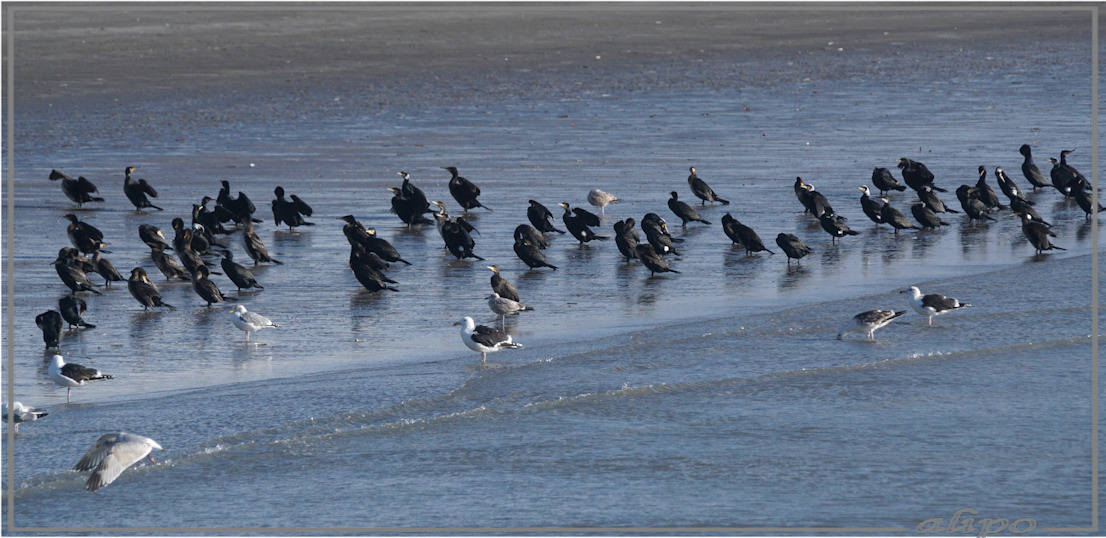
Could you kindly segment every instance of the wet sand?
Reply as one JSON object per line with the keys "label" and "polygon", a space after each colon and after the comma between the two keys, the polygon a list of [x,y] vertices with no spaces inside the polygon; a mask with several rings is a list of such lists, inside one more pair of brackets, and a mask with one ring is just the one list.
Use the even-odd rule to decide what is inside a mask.
{"label": "wet sand", "polygon": [[[841,68],[826,55],[860,50],[878,64],[880,56],[916,52],[922,67],[928,60],[946,62],[966,38],[980,46],[1009,47],[1060,39],[1090,39],[1090,17],[1086,12],[1059,10],[1052,6],[1019,5],[1015,10],[947,11],[947,7],[911,5],[908,10],[874,10],[864,7],[787,6],[787,10],[767,11],[755,4],[526,4],[305,4],[252,4],[196,5],[168,3],[151,7],[99,5],[77,9],[59,5],[18,5],[14,13],[16,46],[15,85],[18,104],[61,106],[85,99],[140,97],[144,95],[226,95],[242,91],[310,92],[333,83],[370,89],[385,101],[414,90],[422,98],[444,95],[458,86],[490,93],[504,76],[525,75],[540,88],[574,89],[583,84],[613,87],[648,84],[650,70],[660,69],[654,76],[684,77],[692,64],[721,57],[738,62],[769,60],[766,72],[698,73],[695,82],[706,85],[735,74],[742,83],[769,83],[777,76],[829,76]],[[787,66],[809,70],[788,73]],[[666,68],[681,63],[685,69]]]}

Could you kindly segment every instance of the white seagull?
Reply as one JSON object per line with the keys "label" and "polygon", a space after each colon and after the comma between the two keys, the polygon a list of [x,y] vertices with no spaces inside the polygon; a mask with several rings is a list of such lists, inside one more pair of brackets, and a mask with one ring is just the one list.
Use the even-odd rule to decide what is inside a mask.
{"label": "white seagull", "polygon": [[67,402],[70,402],[71,388],[84,385],[92,381],[104,379],[112,379],[114,376],[102,374],[99,370],[72,363],[66,363],[61,355],[53,355],[51,362],[48,369],[48,376],[57,384],[67,388]]}
{"label": "white seagull", "polygon": [[238,328],[246,333],[246,337],[245,341],[249,342],[250,332],[259,330],[269,327],[279,327],[270,320],[260,315],[253,312],[248,312],[246,308],[242,305],[237,305],[236,308],[229,311],[233,324]]}
{"label": "white seagull", "polygon": [[589,204],[601,208],[601,213],[605,215],[605,207],[610,204],[620,201],[620,199],[609,193],[598,189],[592,189],[588,194],[587,199]]}
{"label": "white seagull", "polygon": [[505,328],[505,316],[511,314],[515,314],[521,311],[533,310],[532,307],[524,305],[519,302],[506,298],[502,297],[497,293],[492,293],[488,298],[488,306],[492,311],[501,317],[501,328]]}
{"label": "white seagull", "polygon": [[472,318],[466,316],[460,321],[453,324],[461,326],[461,339],[466,346],[474,351],[481,353],[481,363],[486,362],[486,354],[504,349],[515,349],[523,347],[522,344],[513,342],[511,336],[502,331],[482,325],[476,325]]}
{"label": "white seagull", "polygon": [[912,308],[921,315],[928,317],[928,323],[931,327],[933,317],[947,312],[965,307],[972,306],[968,303],[961,303],[957,299],[937,294],[929,294],[923,295],[917,286],[912,286],[901,293],[912,293],[911,304]]}
{"label": "white seagull", "polygon": [[31,422],[49,414],[33,407],[25,407],[19,401],[13,402],[11,413],[9,414],[8,406],[6,402],[3,403],[2,410],[3,420],[7,423],[10,419],[14,419],[14,433],[19,434],[19,424],[25,422]]}
{"label": "white seagull", "polygon": [[855,315],[846,326],[841,329],[837,336],[837,340],[842,340],[846,334],[858,332],[865,332],[867,335],[867,340],[874,340],[874,331],[885,326],[895,319],[905,314],[905,310],[900,311],[888,310],[871,310]]}
{"label": "white seagull", "polygon": [[76,471],[93,471],[84,487],[87,491],[92,492],[111,483],[127,468],[144,458],[156,463],[153,457],[148,454],[154,449],[163,450],[161,446],[151,439],[130,433],[119,432],[106,434],[100,437],[97,441],[82,457],[74,467]]}

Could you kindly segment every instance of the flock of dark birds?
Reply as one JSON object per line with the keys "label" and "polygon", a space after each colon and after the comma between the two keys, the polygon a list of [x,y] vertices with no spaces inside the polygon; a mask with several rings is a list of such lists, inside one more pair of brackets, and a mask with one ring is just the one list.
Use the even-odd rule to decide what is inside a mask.
{"label": "flock of dark birds", "polygon": [[[239,235],[243,251],[257,264],[282,264],[271,256],[253,227],[263,222],[256,217],[256,206],[245,193],[232,194],[229,182],[223,181],[215,198],[205,196],[192,207],[190,224],[178,217],[172,220],[173,238],[169,241],[158,227],[148,224],[138,225],[138,236],[150,249],[151,260],[168,281],[190,281],[195,293],[208,307],[228,300],[211,276],[224,275],[238,291],[264,288],[248,267],[235,261],[225,236]],[[542,253],[550,245],[549,234],[571,234],[580,244],[612,238],[625,261],[638,260],[652,275],[679,272],[668,264],[685,240],[672,236],[664,218],[651,211],[640,220],[641,238],[634,218],[615,221],[611,238],[598,233],[602,218],[585,209],[561,202],[563,230],[556,227],[554,212],[534,199],[525,210],[529,224],[519,224],[513,232],[514,253],[530,269],[558,269]],[[125,279],[103,254],[111,254],[102,232],[71,213],[65,215],[71,247],[61,248],[53,264],[61,280],[72,292],[58,300],[58,308],[36,316],[47,350],[58,350],[64,324],[79,329],[96,327],[83,319],[89,305],[77,293],[103,294],[88,276],[95,273],[104,279],[104,288],[125,280],[130,293],[142,308],[176,308],[164,302],[157,286],[142,267],[136,265]],[[949,191],[936,185],[933,173],[923,163],[903,157],[899,163],[902,185],[887,168],[875,168],[870,183],[881,195],[876,199],[867,185],[859,186],[861,211],[877,225],[887,224],[895,231],[935,228],[949,224],[941,216],[961,212],[943,202],[938,194]],[[392,188],[391,210],[407,227],[435,224],[447,250],[458,260],[485,260],[475,252],[474,227],[464,216],[473,209],[493,211],[478,200],[481,190],[452,167],[444,167],[451,175],[448,190],[461,209],[461,215],[449,215],[443,202],[431,200],[401,171],[402,185]],[[1002,167],[994,168],[994,178],[1006,201],[987,182],[987,169],[980,165],[978,182],[954,189],[964,215],[973,222],[994,221],[998,210],[1020,217],[1023,234],[1038,253],[1061,248],[1050,241],[1057,236]],[[399,291],[386,272],[392,263],[412,264],[388,241],[350,215],[344,215],[342,230],[350,245],[349,267],[357,281],[370,292]],[[1088,218],[1102,209],[1087,178],[1066,161],[1071,149],[1049,160],[1052,164],[1048,179],[1033,162],[1030,145],[1021,145],[1022,174],[1034,190],[1052,188],[1078,204]],[[805,212],[815,217],[834,243],[847,236],[858,235],[813,186],[797,176],[793,189]],[[460,321],[462,342],[485,359],[488,352],[522,347],[504,329],[478,325],[467,315]],[[315,224],[306,220],[314,211],[304,200],[277,185],[271,205],[274,224],[292,229]],[[517,289],[501,275],[498,265],[490,265],[492,294],[488,298],[489,309],[501,318],[533,308],[522,304]],[[50,378],[68,389],[113,376],[52,356]],[[62,192],[80,208],[85,204],[104,201],[92,181],[53,170],[48,179],[61,182]],[[720,224],[729,240],[749,253],[771,252],[753,229],[726,212]],[[932,323],[932,317],[969,306],[951,297],[923,293],[911,286],[911,306]],[[163,209],[150,201],[158,193],[148,181],[130,177],[136,167],[124,168],[124,193],[138,212]],[[856,315],[837,335],[864,331],[871,340],[874,331],[903,315],[906,311],[872,310]],[[692,223],[712,224],[673,190],[666,205],[685,227]],[[718,195],[691,167],[687,182],[699,205],[731,203]],[[813,251],[793,234],[779,233],[774,240],[790,264]],[[231,313],[234,324],[247,333],[276,324],[241,307]],[[889,202],[887,193],[912,189],[919,199],[909,207],[913,221]],[[45,412],[19,404],[3,414],[17,423],[44,417]],[[586,199],[605,214],[605,207],[620,199],[596,188]],[[150,445],[133,444],[147,453]]]}
{"label": "flock of dark birds", "polygon": [[[216,198],[205,196],[193,206],[189,225],[180,217],[172,219],[173,239],[169,242],[158,227],[147,224],[138,225],[138,236],[150,249],[151,260],[167,280],[187,280],[207,307],[227,300],[210,275],[225,275],[238,291],[263,288],[248,267],[235,262],[228,243],[219,237],[240,234],[242,247],[254,264],[278,264],[254,230],[256,207],[244,192],[232,197],[229,183],[223,180]],[[88,276],[94,272],[104,279],[104,288],[125,280],[132,296],[144,308],[176,308],[163,301],[157,286],[139,265],[125,279],[103,255],[109,253],[103,232],[69,212],[67,234],[73,246],[61,248],[53,264],[62,282],[72,291],[58,301],[58,308],[36,316],[47,350],[58,349],[64,324],[81,329],[96,327],[83,319],[88,304],[77,293],[103,294]],[[960,212],[944,203],[937,193],[949,192],[933,183],[935,178],[924,164],[904,157],[898,163],[904,186],[885,168],[874,168],[871,183],[881,194],[877,200],[867,185],[859,186],[861,211],[877,225],[886,224],[895,230],[935,228],[949,224],[940,215]],[[478,200],[481,190],[452,167],[444,167],[450,172],[449,191],[463,214],[451,217],[442,201],[432,201],[401,171],[402,185],[392,189],[391,211],[408,226],[435,224],[447,250],[458,259],[485,260],[475,253],[474,227],[463,215],[477,208],[492,211]],[[954,191],[965,216],[972,221],[995,221],[994,212],[1008,209],[1021,219],[1022,231],[1037,253],[1063,248],[1050,242],[1055,233],[1001,166],[994,170],[995,180],[1009,203],[1005,204],[987,182],[987,169],[980,165],[976,185],[961,185]],[[539,201],[530,200],[526,213],[530,224],[519,224],[513,232],[514,252],[529,269],[558,269],[541,252],[549,246],[548,235],[569,233],[582,244],[610,238],[595,233],[603,219],[585,209],[561,203],[564,231],[555,227],[556,216]],[[393,262],[411,265],[388,241],[350,215],[344,215],[343,232],[350,245],[349,266],[357,281],[370,292],[399,291],[385,272]],[[614,222],[614,242],[626,262],[636,259],[653,274],[680,272],[669,265],[668,256],[680,256],[676,245],[685,241],[670,234],[665,219],[651,211],[641,219],[642,240],[633,217]],[[486,360],[487,353],[523,347],[505,331],[505,316],[528,310],[514,285],[502,276],[498,265],[490,265],[492,292],[487,305],[502,320],[500,329],[477,324],[467,315],[458,322],[463,344]],[[73,468],[92,472],[84,487],[92,492],[114,481],[125,469],[162,447],[150,438],[122,432],[103,435]],[[1051,187],[1078,204],[1088,217],[1102,210],[1087,179],[1066,161],[1071,150],[1061,151],[1046,179],[1032,159],[1030,145],[1021,145],[1023,175],[1034,190]],[[858,235],[813,186],[797,176],[793,189],[805,212],[815,217],[834,243],[845,236]],[[276,186],[271,204],[274,224],[292,229],[314,224],[305,220],[314,213],[308,203]],[[93,368],[67,362],[55,353],[47,370],[51,380],[67,389],[67,402],[72,388],[113,377]],[[914,285],[902,292],[910,294],[910,306],[931,325],[933,317],[971,306],[952,297],[923,293]],[[837,334],[837,339],[861,331],[872,341],[875,332],[907,312],[884,309],[865,311],[853,317]],[[92,181],[53,170],[48,179],[61,182],[62,191],[80,208],[87,203],[104,201]],[[754,230],[727,213],[720,220],[726,237],[750,254],[769,250]],[[137,212],[163,209],[149,201],[158,194],[148,181],[130,177],[136,167],[124,168],[124,193]],[[240,305],[230,312],[232,324],[247,333],[278,325]],[[3,415],[18,434],[18,425],[47,416],[47,412],[15,402],[10,409],[4,404]],[[667,205],[684,227],[693,222],[711,225],[673,190]],[[714,192],[692,166],[687,184],[700,203],[731,203]],[[778,233],[775,242],[791,263],[812,252],[795,234]],[[914,221],[890,204],[886,193],[913,189],[919,199],[909,207]],[[586,198],[605,215],[605,207],[620,200],[612,194],[594,188]]]}

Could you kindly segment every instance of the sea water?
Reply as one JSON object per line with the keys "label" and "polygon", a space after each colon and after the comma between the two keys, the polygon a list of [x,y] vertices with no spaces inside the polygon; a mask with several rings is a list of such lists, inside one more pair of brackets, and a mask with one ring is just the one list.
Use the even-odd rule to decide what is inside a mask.
{"label": "sea water", "polygon": [[[1074,43],[1034,55],[1010,48],[1002,58],[949,58],[946,71],[905,69],[916,57],[894,56],[878,69],[857,69],[864,59],[838,56],[851,75],[807,78],[776,66],[714,58],[705,66],[662,65],[654,83],[619,89],[542,90],[527,72],[505,78],[508,91],[463,93],[452,101],[371,106],[372,97],[352,86],[324,86],[313,99],[241,90],[225,102],[191,97],[138,99],[113,113],[67,116],[36,109],[17,118],[13,236],[3,245],[14,260],[14,338],[11,342],[15,399],[50,411],[14,439],[15,467],[5,470],[4,513],[12,481],[17,528],[584,528],[703,527],[908,529],[967,507],[993,518],[1031,518],[1040,529],[1089,526],[1091,503],[1091,311],[1092,251],[1101,250],[1082,211],[1050,188],[1029,195],[1066,250],[1036,255],[1008,210],[993,213],[998,222],[972,223],[962,214],[944,214],[945,228],[895,233],[866,219],[857,200],[873,169],[907,156],[929,165],[949,207],[960,208],[951,191],[977,180],[976,167],[1002,167],[1025,190],[1017,147],[1031,142],[1042,170],[1061,149],[1077,149],[1070,161],[1090,177],[1089,67],[1065,60],[1086,46]],[[208,308],[186,282],[164,282],[137,236],[138,224],[168,225],[206,195],[215,197],[221,179],[256,202],[259,234],[280,264],[253,268],[264,290],[237,292],[225,277],[213,276],[229,302]],[[33,319],[68,292],[49,264],[67,241],[63,216],[71,212],[102,230],[119,272],[144,266],[175,310],[144,311],[117,282],[99,296],[83,293],[94,329],[64,331],[60,354],[115,377],[73,390],[71,403],[46,374],[49,357]],[[651,277],[638,262],[624,262],[611,240],[582,244],[554,233],[545,255],[558,269],[529,270],[513,255],[511,236],[533,198],[560,214],[559,201],[582,207],[591,188],[605,189],[623,200],[606,208],[600,235],[611,236],[613,221],[656,211],[683,242],[672,273]],[[481,261],[452,259],[433,226],[406,227],[388,209],[399,170],[456,216],[443,166],[456,166],[482,189],[486,209],[469,212]],[[86,475],[70,468],[102,433],[121,430],[152,437],[165,448],[94,495],[81,490]],[[505,328],[524,348],[489,355],[487,363],[463,346],[454,323],[467,315],[488,326],[501,323],[485,304],[493,262],[534,310],[507,318]],[[369,293],[352,276],[340,216],[352,214],[392,243],[412,265],[391,264],[398,292]],[[907,309],[911,284],[973,304],[928,323],[912,311],[874,334],[833,338],[855,313],[877,308]],[[794,177],[811,182],[860,235],[833,242],[794,197]],[[273,225],[268,205],[277,184],[314,206],[313,226],[290,230]],[[77,209],[46,176],[52,168],[91,178],[107,201]],[[135,213],[121,192],[123,166],[152,181],[166,211]],[[774,253],[747,255],[723,234],[719,219],[728,212],[756,230]],[[242,304],[281,325],[245,338],[227,319],[233,304]],[[713,223],[681,226],[665,204],[674,189]],[[690,165],[731,205],[699,205],[685,183]],[[772,241],[779,232],[795,233],[814,251],[790,264]],[[761,72],[759,84],[727,86],[726,69]],[[248,263],[238,232],[226,238],[239,263]],[[894,192],[889,202],[907,215],[913,194]],[[696,85],[681,73],[723,73]]]}

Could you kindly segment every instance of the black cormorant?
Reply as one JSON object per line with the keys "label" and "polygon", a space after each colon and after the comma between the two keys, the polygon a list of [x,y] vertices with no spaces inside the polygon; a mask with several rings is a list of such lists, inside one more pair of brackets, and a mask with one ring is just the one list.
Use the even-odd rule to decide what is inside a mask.
{"label": "black cormorant", "polygon": [[906,186],[899,184],[889,169],[880,167],[875,167],[872,176],[872,182],[875,187],[880,190],[880,194],[883,195],[892,190],[901,191],[906,191]]}
{"label": "black cormorant", "polygon": [[936,228],[940,226],[949,224],[938,218],[940,217],[924,203],[916,203],[911,206],[912,214],[917,222],[924,228]]}
{"label": "black cormorant", "polygon": [[945,205],[936,193],[932,189],[930,185],[924,185],[922,188],[916,191],[921,202],[928,208],[935,213],[942,213],[946,212],[953,213],[959,213],[959,211]]}
{"label": "black cormorant", "polygon": [[384,239],[377,236],[374,228],[369,228],[366,230],[368,238],[364,245],[366,251],[375,253],[381,258],[389,262],[401,262],[407,265],[413,265],[408,261],[403,259],[391,243]]}
{"label": "black cormorant", "polygon": [[966,215],[973,220],[980,220],[987,219],[993,221],[997,220],[989,215],[989,210],[985,204],[978,198],[978,191],[967,185],[962,185],[956,189],[956,195]]}
{"label": "black cormorant", "polygon": [[132,296],[147,310],[151,307],[161,307],[174,308],[173,306],[163,302],[159,291],[155,284],[149,280],[144,269],[140,267],[134,267],[131,272],[128,281],[128,288]]}
{"label": "black cormorant", "polygon": [[195,292],[203,299],[207,302],[207,307],[209,307],[214,303],[221,303],[225,301],[225,297],[213,281],[209,278],[210,272],[205,265],[200,265],[192,275],[192,286]]}
{"label": "black cormorant", "polygon": [[87,311],[87,303],[82,299],[73,295],[67,295],[59,299],[59,310],[62,317],[70,327],[95,328],[95,325],[90,324],[82,319],[83,314]]}
{"label": "black cormorant", "polygon": [[901,170],[904,181],[908,186],[917,191],[922,189],[922,187],[928,185],[935,191],[942,192],[948,192],[944,189],[937,187],[933,184],[934,176],[924,164],[907,158],[900,158],[898,166]]}
{"label": "black cormorant", "polygon": [[616,221],[613,226],[615,233],[614,237],[616,245],[621,253],[628,261],[636,257],[635,246],[641,242],[639,235],[634,227],[636,222],[633,218],[626,218],[628,219]]}
{"label": "black cormorant", "polygon": [[1086,215],[1086,219],[1089,220],[1092,214],[1102,211],[1103,207],[1097,200],[1093,190],[1084,180],[1078,179],[1072,183],[1072,196]]}
{"label": "black cormorant", "polygon": [[82,176],[75,179],[68,175],[57,170],[52,170],[49,176],[49,180],[61,180],[61,187],[65,195],[71,200],[77,204],[79,209],[84,203],[93,202],[103,202],[104,198],[91,195],[98,192],[97,187],[90,181]]}
{"label": "black cormorant", "polygon": [[721,220],[723,229],[725,233],[731,240],[735,244],[739,244],[745,248],[747,255],[751,254],[755,252],[766,251],[773,255],[774,253],[765,247],[762,241],[753,229],[745,225],[732,216],[730,213],[726,213]]}
{"label": "black cormorant", "polygon": [[646,235],[647,240],[653,247],[655,252],[661,255],[673,254],[677,256],[682,256],[675,248],[674,243],[684,241],[681,239],[672,237],[663,218],[654,213],[647,213],[644,217],[641,223],[641,229]]}
{"label": "black cormorant", "polygon": [[[800,200],[811,214],[818,218],[827,213],[832,214],[836,214],[829,202],[827,198],[815,189],[813,185],[805,182],[800,186],[807,192],[804,197],[800,197]],[[839,217],[843,220],[848,220],[843,217]],[[801,181],[798,177],[796,181]]]}
{"label": "black cormorant", "polygon": [[832,236],[831,242],[836,242],[837,239],[847,235],[859,235],[859,232],[852,230],[835,214],[827,212],[822,215],[819,221],[823,229]]}
{"label": "black cormorant", "polygon": [[216,198],[216,213],[220,207],[231,215],[235,221],[242,225],[245,221],[262,222],[252,217],[253,213],[256,211],[256,207],[245,193],[239,191],[237,198],[230,198],[230,192],[229,181],[222,179],[220,190]]}
{"label": "black cormorant", "polygon": [[594,240],[604,240],[609,238],[603,236],[599,236],[592,230],[588,227],[597,227],[601,225],[599,217],[581,208],[571,208],[569,204],[565,203],[558,204],[565,210],[562,219],[568,231],[582,244]]}
{"label": "black cormorant", "polygon": [[296,226],[311,225],[315,223],[305,221],[303,217],[310,217],[313,211],[311,207],[294,194],[290,195],[291,201],[284,199],[285,191],[281,186],[277,186],[274,190],[275,199],[271,203],[271,208],[273,213],[275,225],[280,226],[282,223],[288,226],[290,231]]}
{"label": "black cormorant", "polygon": [[451,194],[464,211],[478,207],[482,207],[491,211],[491,210],[478,201],[477,198],[481,192],[477,186],[465,178],[458,175],[458,171],[456,167],[442,167],[451,173],[452,176],[449,182],[448,187]]}
{"label": "black cormorant", "polygon": [[918,229],[904,214],[890,205],[887,199],[883,199],[884,204],[881,209],[881,216],[885,222],[894,228],[895,234],[901,229]]}
{"label": "black cormorant", "polygon": [[1019,211],[1024,213],[1031,218],[1031,220],[1045,224],[1047,226],[1051,226],[1053,224],[1043,219],[1039,213],[1029,204],[1017,199],[1011,200],[1010,208],[1014,211]]}
{"label": "black cormorant", "polygon": [[108,260],[102,257],[101,252],[95,252],[91,260],[95,272],[105,278],[105,287],[110,287],[110,282],[115,281],[126,281]]}
{"label": "black cormorant", "polygon": [[1062,150],[1060,156],[1060,161],[1059,163],[1064,172],[1072,178],[1072,181],[1077,180],[1087,181],[1082,173],[1081,173],[1067,162],[1067,156],[1076,150]]}
{"label": "black cormorant", "polygon": [[1069,184],[1074,178],[1069,175],[1061,168],[1057,159],[1053,157],[1049,157],[1048,159],[1052,166],[1050,173],[1052,185],[1062,194],[1066,197],[1070,195],[1070,188]]}
{"label": "black cormorant", "polygon": [[[1004,171],[1002,167],[996,167],[995,172],[996,180],[1004,194],[1012,201],[1016,199],[1021,201],[1026,204],[1035,205],[1035,203],[1027,199],[1014,182]],[[1005,209],[1006,207],[1000,204],[996,205],[992,205],[991,201],[983,199],[981,191],[981,200],[990,207],[996,207],[1000,209]],[[994,198],[994,202],[997,202],[997,196],[995,196],[988,186],[988,191],[990,191],[990,196]],[[981,175],[980,183],[985,184]]]}
{"label": "black cormorant", "polygon": [[226,235],[232,234],[233,230],[226,229],[223,225],[232,222],[236,222],[236,217],[222,206],[216,205],[214,210],[208,210],[206,204],[214,199],[208,196],[204,196],[201,200],[201,204],[197,205],[193,204],[193,223],[199,223],[203,225],[214,233]]}
{"label": "black cormorant", "polygon": [[543,250],[550,246],[549,242],[545,239],[544,235],[531,226],[526,224],[520,224],[515,229],[513,233],[514,237],[521,237]]}
{"label": "black cormorant", "polygon": [[103,234],[100,230],[88,223],[79,221],[77,216],[72,214],[67,214],[63,217],[71,223],[67,227],[67,235],[72,244],[82,253],[90,254],[99,251],[107,245],[103,240]]}
{"label": "black cormorant", "polygon": [[343,227],[343,232],[351,246],[357,245],[364,246],[368,243],[368,233],[366,228],[352,215],[346,215],[337,219],[347,222]]}
{"label": "black cormorant", "polygon": [[423,216],[423,213],[429,212],[429,203],[424,200],[420,202],[404,197],[401,188],[392,187],[387,189],[394,195],[391,199],[391,212],[399,217],[401,221],[405,223],[409,226],[416,224],[431,224],[431,220]]}
{"label": "black cormorant", "polygon": [[125,175],[123,189],[126,196],[136,208],[136,211],[140,211],[145,208],[151,208],[159,210],[164,209],[152,204],[147,197],[147,195],[157,198],[157,191],[144,179],[133,180],[130,174],[138,167],[129,166],[124,169]]}
{"label": "black cormorant", "polygon": [[1012,214],[1021,218],[1023,234],[1035,248],[1035,252],[1039,254],[1046,250],[1058,249],[1062,251],[1067,249],[1051,244],[1050,237],[1056,237],[1056,234],[1045,224],[1039,221],[1033,219],[1023,211],[1016,211]]}
{"label": "black cormorant", "polygon": [[790,266],[790,259],[794,259],[799,260],[813,251],[800,241],[798,237],[792,234],[783,233],[779,233],[776,238],[776,243],[787,256],[788,264]]}
{"label": "black cormorant", "polygon": [[501,297],[515,301],[521,301],[516,288],[511,282],[501,276],[499,267],[496,265],[487,266],[493,273],[490,279],[490,284],[493,291]]}
{"label": "black cormorant", "polygon": [[396,292],[400,291],[398,289],[387,285],[390,283],[396,283],[396,281],[390,279],[374,268],[367,263],[354,263],[350,265],[356,279],[362,284],[362,286],[371,292],[377,292],[386,290]]}
{"label": "black cormorant", "polygon": [[173,258],[171,254],[166,253],[164,249],[158,248],[151,248],[151,258],[155,265],[166,278],[166,280],[176,279],[187,280],[191,279],[190,273],[184,269],[182,265]]}
{"label": "black cormorant", "polygon": [[544,255],[538,247],[525,239],[515,235],[514,240],[513,249],[517,257],[527,265],[531,269],[543,267],[549,267],[556,270],[557,266],[548,263]]}
{"label": "black cormorant", "polygon": [[51,309],[36,316],[35,321],[37,326],[42,330],[44,343],[46,349],[59,349],[61,332],[63,327],[63,320],[62,315],[57,311]]}
{"label": "black cormorant", "polygon": [[690,174],[688,177],[688,183],[693,194],[702,200],[701,205],[709,201],[712,203],[716,201],[728,206],[730,202],[717,196],[708,184],[696,175],[696,167],[690,167]]}
{"label": "black cormorant", "polygon": [[[1006,209],[1007,207],[1001,203],[995,192],[986,182],[986,167],[981,164],[978,168],[978,180],[975,186],[974,191],[979,199],[987,208]],[[1012,181],[1008,183],[1004,183],[1004,175],[1000,175],[1001,168],[996,168],[996,180],[999,185],[1001,190],[1011,199],[1021,196],[1017,188]]]}
{"label": "black cormorant", "polygon": [[255,287],[261,289],[265,289],[256,280],[250,269],[234,262],[233,255],[230,250],[223,252],[223,258],[220,263],[224,273],[235,285],[238,291]]}
{"label": "black cormorant", "polygon": [[243,224],[243,246],[246,252],[255,263],[257,265],[262,262],[269,262],[277,264],[282,264],[284,263],[270,257],[264,244],[260,238],[254,231],[252,222],[247,219]]}
{"label": "black cormorant", "polygon": [[543,233],[555,232],[564,235],[565,231],[557,229],[553,226],[552,221],[556,219],[547,207],[532,199],[528,201],[530,205],[527,209],[527,216],[529,220],[537,230]]}
{"label": "black cormorant", "polygon": [[653,276],[657,273],[671,272],[676,273],[681,273],[669,267],[667,261],[655,251],[652,245],[648,243],[640,243],[635,248],[637,256],[644,266],[648,268]]}
{"label": "black cormorant", "polygon": [[1041,187],[1046,187],[1051,185],[1045,178],[1042,173],[1032,159],[1031,148],[1028,144],[1024,144],[1019,148],[1019,152],[1025,157],[1021,167],[1024,176],[1033,187],[1034,191]]}
{"label": "black cormorant", "polygon": [[883,205],[881,202],[870,197],[870,192],[867,186],[860,186],[859,189],[863,192],[860,200],[863,212],[875,223],[878,225],[884,223],[880,211]]}
{"label": "black cormorant", "polygon": [[152,249],[171,249],[166,239],[159,228],[156,226],[145,224],[138,225],[138,231],[140,239]]}
{"label": "black cormorant", "polygon": [[667,201],[668,206],[673,213],[682,220],[682,226],[686,226],[688,222],[698,221],[710,226],[710,222],[702,218],[700,214],[689,205],[684,202],[678,200],[678,193],[675,191],[670,192],[671,198]]}
{"label": "black cormorant", "polygon": [[58,257],[53,263],[58,274],[62,281],[75,293],[82,291],[90,291],[97,295],[103,295],[93,287],[93,285],[86,274],[72,259],[76,249],[70,249],[64,248],[59,250]]}

